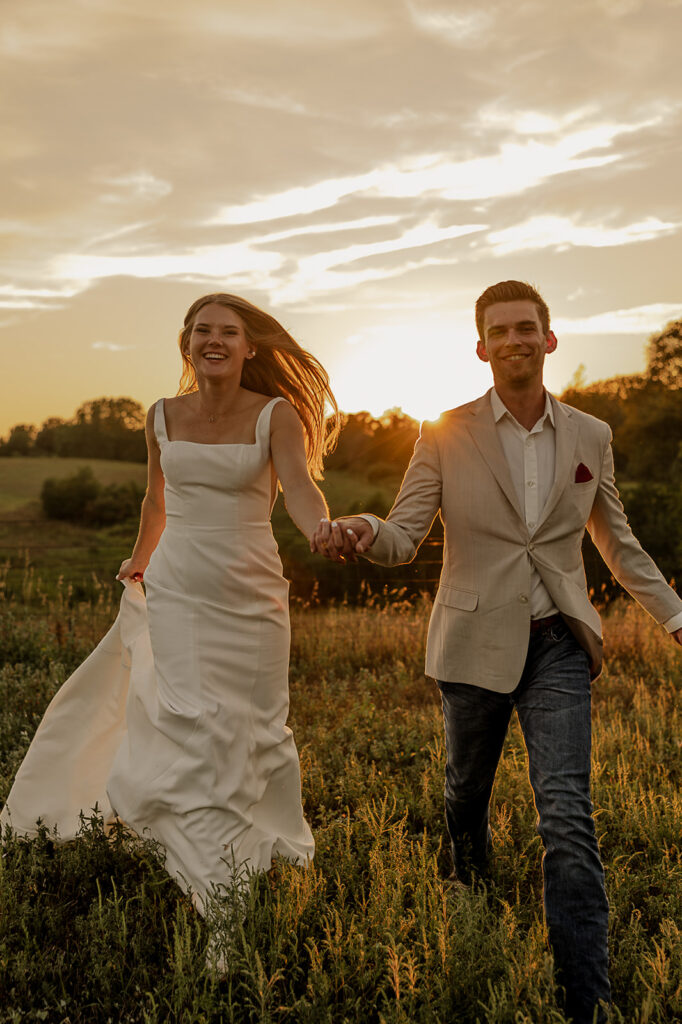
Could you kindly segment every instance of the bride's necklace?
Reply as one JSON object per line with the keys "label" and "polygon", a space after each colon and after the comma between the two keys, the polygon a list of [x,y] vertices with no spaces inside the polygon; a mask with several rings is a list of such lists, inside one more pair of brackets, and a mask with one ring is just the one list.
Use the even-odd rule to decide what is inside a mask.
{"label": "bride's necklace", "polygon": [[222,417],[227,414],[225,411],[208,412],[203,410],[200,404],[200,410],[205,417],[207,418],[208,422],[212,424],[218,421]]}
{"label": "bride's necklace", "polygon": [[212,412],[205,409],[199,400],[199,410],[202,417],[207,419],[208,423],[213,424],[223,418],[230,416],[239,411],[234,408],[234,401],[226,408],[221,408]]}

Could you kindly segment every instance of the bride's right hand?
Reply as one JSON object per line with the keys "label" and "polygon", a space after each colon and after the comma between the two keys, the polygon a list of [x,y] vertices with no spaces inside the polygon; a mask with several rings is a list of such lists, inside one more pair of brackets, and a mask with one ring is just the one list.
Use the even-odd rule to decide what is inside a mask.
{"label": "bride's right hand", "polygon": [[120,581],[128,578],[135,582],[142,582],[145,567],[133,558],[129,558],[123,561],[115,578]]}

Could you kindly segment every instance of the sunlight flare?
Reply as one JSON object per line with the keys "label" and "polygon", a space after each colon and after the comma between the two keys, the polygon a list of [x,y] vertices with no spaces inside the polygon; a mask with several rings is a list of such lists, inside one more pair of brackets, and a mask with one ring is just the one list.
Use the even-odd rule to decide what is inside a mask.
{"label": "sunlight flare", "polygon": [[491,384],[488,368],[477,359],[475,352],[475,330],[472,317],[465,313],[448,317],[428,314],[412,324],[378,325],[362,329],[346,338],[346,345],[341,357],[330,364],[335,391],[342,407],[350,409],[365,409],[376,415],[399,404],[405,412],[417,419],[436,419],[443,411],[473,399],[486,390]]}

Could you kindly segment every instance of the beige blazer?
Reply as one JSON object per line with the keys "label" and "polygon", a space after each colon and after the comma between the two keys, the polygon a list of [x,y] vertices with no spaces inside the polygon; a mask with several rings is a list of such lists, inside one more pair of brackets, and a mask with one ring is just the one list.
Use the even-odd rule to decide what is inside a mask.
{"label": "beige blazer", "polygon": [[[552,399],[556,442],[555,480],[535,531],[530,536],[497,432],[488,392],[476,401],[444,413],[437,422],[424,423],[398,495],[386,521],[379,520],[378,533],[366,557],[385,566],[412,561],[439,510],[444,526],[443,567],[429,625],[425,673],[439,680],[470,683],[500,692],[510,692],[517,686],[523,670],[529,640],[531,564],[535,566],[556,607],[589,656],[593,679],[602,669],[602,635],[600,617],[588,598],[581,548],[585,527],[616,579],[660,623],[682,611],[682,602],[634,537],[624,513],[614,481],[610,428],[604,422]],[[589,469],[593,479],[576,483],[576,470],[581,463]]]}

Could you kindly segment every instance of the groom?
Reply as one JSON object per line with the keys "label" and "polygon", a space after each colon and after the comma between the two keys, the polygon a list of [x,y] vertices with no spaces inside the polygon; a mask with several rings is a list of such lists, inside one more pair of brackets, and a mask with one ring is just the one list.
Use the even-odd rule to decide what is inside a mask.
{"label": "groom", "polygon": [[591,683],[601,671],[602,649],[600,620],[587,595],[581,548],[585,526],[617,580],[682,645],[682,602],[632,535],[614,484],[610,429],[607,424],[557,401],[543,388],[543,363],[557,346],[545,300],[527,283],[507,280],[487,288],[476,302],[477,355],[491,366],[494,387],[481,398],[443,414],[438,421],[424,425],[395,503],[386,521],[368,515],[321,522],[311,546],[334,560],[356,551],[385,566],[411,561],[439,510],[445,527],[442,574],[429,626],[425,672],[437,680],[442,697],[446,744],[445,811],[457,879],[467,882],[473,873],[485,875],[490,852],[489,799],[511,714],[517,711],[528,754],[529,772],[545,854],[543,860],[545,916],[559,979],[566,992],[566,1008],[576,1024],[592,1022],[596,1006],[610,1004],[607,944],[608,907],[590,797]]}

